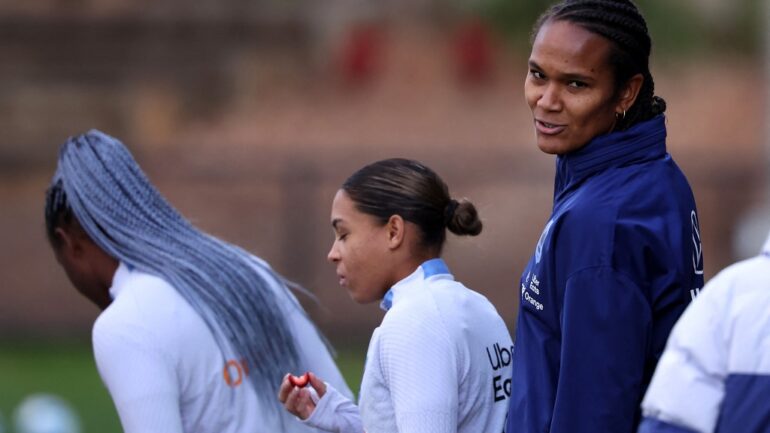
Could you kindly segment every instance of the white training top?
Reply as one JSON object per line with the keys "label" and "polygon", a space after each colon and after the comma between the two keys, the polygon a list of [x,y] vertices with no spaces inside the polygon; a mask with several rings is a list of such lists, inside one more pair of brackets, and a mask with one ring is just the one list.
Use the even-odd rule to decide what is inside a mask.
{"label": "white training top", "polygon": [[[313,432],[318,431],[302,424],[279,407],[269,408],[259,399],[247,376],[248,372],[238,357],[222,352],[204,321],[171,285],[161,278],[136,271],[121,263],[115,274],[110,292],[114,302],[96,319],[93,330],[93,347],[98,370],[113,399],[125,433],[178,433],[187,432],[206,433]],[[286,301],[285,309],[299,348],[302,364],[310,366],[345,394],[352,395],[317,331],[299,308]],[[276,377],[277,384],[283,379]]]}
{"label": "white training top", "polygon": [[361,388],[358,412],[350,401],[343,398],[332,388],[327,391],[306,423],[341,433],[362,433],[362,427],[368,433],[472,433],[503,432],[510,391],[512,341],[506,325],[493,306],[485,297],[456,282],[441,259],[433,259],[422,264],[415,272],[392,287],[385,296],[381,305],[387,312],[381,324],[374,332],[369,346]]}
{"label": "white training top", "polygon": [[693,431],[706,433],[717,432],[770,432],[770,326],[770,238],[760,256],[731,265],[713,278],[680,318],[672,332],[642,404],[645,420],[640,431],[651,432]]}

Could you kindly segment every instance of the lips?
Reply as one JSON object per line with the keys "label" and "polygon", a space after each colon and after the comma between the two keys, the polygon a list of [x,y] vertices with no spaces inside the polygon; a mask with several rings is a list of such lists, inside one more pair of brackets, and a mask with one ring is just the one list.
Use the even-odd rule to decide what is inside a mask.
{"label": "lips", "polygon": [[347,280],[345,276],[339,273],[337,275],[339,285],[344,287],[347,283]]}
{"label": "lips", "polygon": [[537,131],[541,134],[546,135],[556,135],[562,132],[566,129],[566,125],[556,124],[543,121],[544,120],[535,119],[534,123]]}

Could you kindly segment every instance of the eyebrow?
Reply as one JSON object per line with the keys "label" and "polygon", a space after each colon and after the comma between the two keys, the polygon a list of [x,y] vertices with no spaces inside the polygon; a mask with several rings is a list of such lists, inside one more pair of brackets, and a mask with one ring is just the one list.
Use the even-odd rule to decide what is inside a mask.
{"label": "eyebrow", "polygon": [[[560,79],[571,81],[575,80],[576,81],[591,82],[595,81],[594,78],[578,73],[573,72],[564,73],[559,75]],[[533,60],[528,61],[529,66],[535,69],[542,71],[544,69]]]}
{"label": "eyebrow", "polygon": [[334,229],[338,229],[338,225],[343,221],[341,218],[336,218],[332,220],[331,224]]}

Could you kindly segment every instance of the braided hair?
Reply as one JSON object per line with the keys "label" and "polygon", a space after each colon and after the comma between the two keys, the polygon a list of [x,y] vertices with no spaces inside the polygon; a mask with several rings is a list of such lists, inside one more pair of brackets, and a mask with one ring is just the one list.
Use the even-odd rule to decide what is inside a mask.
{"label": "braided hair", "polygon": [[566,0],[554,5],[541,15],[534,27],[533,39],[544,24],[550,21],[565,21],[576,24],[593,33],[600,35],[611,42],[610,62],[614,69],[616,91],[619,91],[635,74],[643,74],[643,83],[635,102],[617,122],[615,130],[625,130],[636,124],[650,119],[664,112],[666,108],[666,101],[654,94],[654,81],[649,69],[649,58],[651,50],[651,41],[645,20],[636,6],[631,0]]}
{"label": "braided hair", "polygon": [[60,149],[57,171],[46,194],[45,214],[47,235],[56,248],[55,228],[76,220],[93,242],[108,254],[133,268],[162,278],[175,288],[204,320],[216,339],[223,353],[235,353],[245,360],[249,379],[266,406],[283,413],[275,398],[280,380],[286,370],[301,371],[299,356],[288,322],[282,313],[285,295],[290,304],[301,310],[287,289],[287,282],[262,262],[243,250],[205,233],[196,228],[171,206],[149,181],[130,153],[121,142],[99,131],[93,130],[85,134],[68,139]]}

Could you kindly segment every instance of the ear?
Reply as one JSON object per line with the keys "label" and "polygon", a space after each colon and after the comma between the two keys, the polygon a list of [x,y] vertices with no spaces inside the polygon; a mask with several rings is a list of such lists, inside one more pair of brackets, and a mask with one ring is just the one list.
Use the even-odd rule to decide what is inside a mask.
{"label": "ear", "polygon": [[621,90],[616,112],[623,113],[632,107],[638,96],[644,80],[643,74],[637,74],[630,78]]}
{"label": "ear", "polygon": [[406,225],[404,219],[398,215],[392,215],[386,223],[386,230],[388,238],[388,248],[391,250],[395,250],[404,242]]}
{"label": "ear", "polygon": [[71,257],[76,257],[83,254],[83,245],[80,238],[76,235],[68,231],[61,227],[57,227],[54,232],[54,234],[58,241],[57,249],[61,252],[67,253]]}

